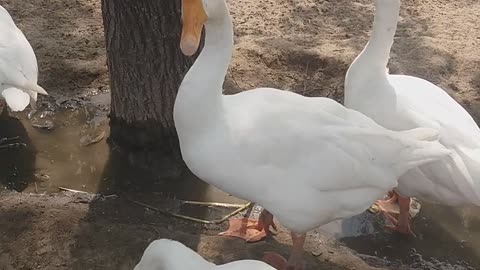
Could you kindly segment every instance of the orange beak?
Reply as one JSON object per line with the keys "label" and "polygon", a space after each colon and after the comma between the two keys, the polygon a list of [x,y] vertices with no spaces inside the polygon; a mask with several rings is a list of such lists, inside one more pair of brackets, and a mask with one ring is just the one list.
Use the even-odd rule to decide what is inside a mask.
{"label": "orange beak", "polygon": [[181,38],[180,47],[183,53],[187,56],[191,56],[195,54],[198,49],[200,43],[201,35],[204,23],[207,21],[207,16],[203,7],[202,0],[182,0],[182,33]]}

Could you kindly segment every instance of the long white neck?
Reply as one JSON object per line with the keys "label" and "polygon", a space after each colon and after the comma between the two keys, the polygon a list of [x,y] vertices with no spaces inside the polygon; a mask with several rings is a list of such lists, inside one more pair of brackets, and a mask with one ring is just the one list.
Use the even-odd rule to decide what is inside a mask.
{"label": "long white neck", "polygon": [[399,18],[400,4],[400,0],[375,0],[375,15],[373,25],[372,34],[368,43],[364,49],[354,62],[353,65],[357,62],[365,62],[362,64],[370,64],[374,68],[385,70],[389,60],[391,48],[393,44]]}
{"label": "long white neck", "polygon": [[7,10],[2,6],[0,4],[0,23],[3,24],[5,25],[3,26],[10,26],[10,27],[15,25],[15,24],[11,16]]}
{"label": "long white neck", "polygon": [[209,128],[209,123],[214,123],[221,119],[223,110],[223,84],[232,55],[233,47],[233,23],[225,2],[222,0],[223,4],[219,10],[216,10],[215,18],[209,18],[205,26],[206,34],[204,47],[201,53],[182,81],[175,103],[174,114],[175,125],[180,136],[184,133],[188,134],[201,132],[201,130]]}
{"label": "long white neck", "polygon": [[364,49],[353,62],[347,72],[345,84],[345,104],[353,103],[352,99],[357,98],[358,91],[366,91],[371,88],[372,81],[373,83],[389,85],[387,81],[387,65],[389,60],[391,48],[393,44],[399,18],[400,4],[400,0],[375,0],[375,15],[372,33],[369,41]]}

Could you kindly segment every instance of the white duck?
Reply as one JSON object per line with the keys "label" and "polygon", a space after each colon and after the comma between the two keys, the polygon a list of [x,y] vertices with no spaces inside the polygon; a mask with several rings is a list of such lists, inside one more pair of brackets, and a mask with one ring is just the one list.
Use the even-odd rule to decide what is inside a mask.
{"label": "white duck", "polygon": [[400,0],[375,0],[376,9],[372,35],[365,48],[352,64],[347,73],[345,83],[345,106],[358,111],[370,117],[378,123],[386,128],[399,131],[422,127],[434,128],[440,130],[440,142],[446,147],[452,150],[452,155],[441,160],[421,166],[411,170],[399,179],[399,185],[395,190],[400,196],[393,194],[392,199],[380,202],[386,212],[391,210],[392,205],[398,198],[400,213],[398,220],[390,216],[396,226],[390,227],[403,233],[413,234],[410,227],[409,214],[410,197],[417,197],[422,199],[454,206],[468,204],[480,205],[480,130],[470,115],[452,98],[442,89],[425,80],[409,76],[388,74],[387,65],[399,17]]}
{"label": "white duck", "polygon": [[20,29],[18,29],[7,10],[0,5],[0,92],[3,99],[0,98],[0,102],[5,102],[12,111],[23,111],[30,103],[33,108],[37,99],[37,93],[47,95],[47,92],[37,84],[38,74],[38,68],[35,54],[30,44]]}
{"label": "white duck", "polygon": [[[292,231],[293,249],[288,262],[288,269],[303,269],[302,254],[306,233],[310,230],[333,221],[362,213],[389,190],[396,186],[398,177],[409,169],[448,155],[449,151],[434,140],[439,133],[432,129],[419,129],[400,133],[387,130],[362,114],[344,107],[333,100],[325,98],[308,98],[291,92],[268,88],[261,88],[229,96],[222,95],[222,85],[231,59],[233,48],[233,30],[232,21],[225,0],[182,0],[183,26],[181,42],[182,51],[187,55],[192,55],[198,50],[203,24],[206,29],[205,47],[181,83],[174,108],[174,118],[183,158],[191,171],[201,179],[237,197],[256,202],[265,208],[255,227],[266,232],[273,223],[273,213],[285,227]],[[229,235],[243,235],[240,231],[235,232],[230,231]]]}
{"label": "white duck", "polygon": [[167,239],[160,239],[152,242],[146,249],[140,261],[133,270],[275,270],[274,268],[262,262],[254,260],[242,260],[233,262],[218,266],[207,261],[194,251],[179,242]]}

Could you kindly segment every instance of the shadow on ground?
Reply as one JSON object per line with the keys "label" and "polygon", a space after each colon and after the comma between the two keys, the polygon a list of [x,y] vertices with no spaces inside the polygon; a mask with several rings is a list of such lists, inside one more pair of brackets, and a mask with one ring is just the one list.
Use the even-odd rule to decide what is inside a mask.
{"label": "shadow on ground", "polygon": [[429,269],[467,269],[471,268],[476,269],[480,267],[479,222],[478,214],[480,210],[473,208],[456,209],[449,207],[423,203],[420,215],[414,219],[414,229],[418,238],[410,238],[388,231],[377,225],[373,234],[354,236],[340,237],[342,243],[360,254],[369,255],[363,258],[373,266],[381,266],[398,267],[404,265],[412,268]]}
{"label": "shadow on ground", "polygon": [[17,137],[19,138],[11,142],[13,142],[26,144],[26,147],[22,147],[0,150],[0,186],[3,185],[9,189],[12,189],[18,191],[23,191],[31,182],[36,181],[35,172],[35,163],[36,149],[21,121],[8,115],[7,108],[0,113],[0,139],[5,138],[12,138]]}

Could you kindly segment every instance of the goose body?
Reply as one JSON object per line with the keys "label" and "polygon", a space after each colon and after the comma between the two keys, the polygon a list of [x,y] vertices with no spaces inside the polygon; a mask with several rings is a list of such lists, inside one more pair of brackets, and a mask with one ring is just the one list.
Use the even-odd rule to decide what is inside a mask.
{"label": "goose body", "polygon": [[375,20],[372,35],[369,42],[361,54],[357,57],[348,70],[345,82],[345,106],[358,111],[370,117],[379,124],[389,129],[399,131],[422,127],[434,128],[440,131],[440,143],[452,151],[451,155],[435,162],[429,163],[410,170],[401,177],[396,191],[405,197],[418,197],[422,199],[454,206],[473,204],[480,206],[480,129],[467,111],[442,89],[428,81],[416,77],[401,75],[390,75],[386,69],[398,21],[400,5],[400,0],[375,0],[376,6]]}
{"label": "goose body", "polygon": [[[379,127],[372,121],[357,112],[348,110],[334,101],[326,98],[308,98],[290,92],[264,88],[224,97],[224,109],[219,124],[211,127],[207,121],[198,122],[205,125],[204,133],[194,131],[185,137],[182,129],[178,129],[183,157],[190,170],[200,178],[237,197],[253,201],[263,206],[279,219],[283,225],[301,234],[334,220],[346,218],[363,212],[389,189],[397,185],[396,179],[409,168],[427,161],[429,155],[442,152],[438,145],[416,141],[415,137],[402,136]],[[176,117],[177,128],[183,121]]]}
{"label": "goose body", "polygon": [[222,265],[216,265],[207,261],[194,251],[179,242],[167,239],[160,239],[152,242],[145,251],[140,261],[134,269],[135,270],[275,270],[274,268],[262,262],[254,260],[242,260],[229,263]]}
{"label": "goose body", "polygon": [[183,0],[183,30],[181,47],[186,55],[194,54],[198,46],[202,23],[205,22],[206,36],[205,45],[200,55],[185,77],[180,87],[174,107],[174,118],[183,158],[190,170],[201,179],[237,197],[256,202],[277,217],[280,222],[294,233],[304,235],[299,245],[294,238],[294,247],[289,263],[299,269],[298,263],[306,232],[334,220],[346,218],[361,213],[367,209],[388,190],[396,186],[398,177],[409,169],[448,155],[448,151],[435,140],[438,134],[434,129],[418,129],[400,133],[387,130],[362,114],[344,107],[329,98],[309,98],[290,92],[269,88],[261,88],[229,96],[222,95],[222,86],[230,61],[233,48],[233,32],[231,18],[224,0]]}
{"label": "goose body", "polygon": [[38,76],[38,69],[36,57],[32,47],[20,29],[18,29],[10,15],[6,9],[0,6],[0,93],[3,98],[12,111],[23,111],[30,103],[33,107],[37,99],[37,94],[47,94],[47,92],[37,84]]}

